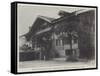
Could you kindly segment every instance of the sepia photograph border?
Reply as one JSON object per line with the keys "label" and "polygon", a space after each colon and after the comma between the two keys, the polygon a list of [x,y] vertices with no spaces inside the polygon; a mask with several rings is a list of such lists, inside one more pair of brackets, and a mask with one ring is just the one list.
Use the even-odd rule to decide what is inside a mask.
{"label": "sepia photograph border", "polygon": [[[19,2],[16,1],[14,2],[12,2],[11,5],[11,73],[16,74],[21,74],[32,73],[36,73],[51,72],[55,72],[70,71],[83,70],[87,70],[98,69],[98,7],[96,6],[92,6],[80,5],[76,5],[62,4],[56,4],[50,3],[52,4],[48,3],[42,3],[28,2],[21,2],[17,1]],[[96,67],[94,68],[88,68],[76,69],[72,69],[58,70],[43,71],[37,71],[33,72],[35,71],[31,72],[18,72],[18,60],[17,62],[18,58],[17,55],[18,57],[18,51],[17,53],[18,49],[17,47],[18,45],[18,38],[17,40],[18,36],[17,32],[18,34],[17,21],[18,17],[17,16],[17,10],[18,6],[17,5],[20,4],[26,4],[41,5],[46,5],[57,6],[61,6],[62,7],[63,6],[80,7],[95,8],[96,10],[96,16],[95,14],[96,18],[95,21],[96,19],[95,25],[96,29],[95,27],[96,31],[95,30],[96,34],[96,43],[95,41],[96,45],[95,43],[96,48],[95,46],[96,52]]]}

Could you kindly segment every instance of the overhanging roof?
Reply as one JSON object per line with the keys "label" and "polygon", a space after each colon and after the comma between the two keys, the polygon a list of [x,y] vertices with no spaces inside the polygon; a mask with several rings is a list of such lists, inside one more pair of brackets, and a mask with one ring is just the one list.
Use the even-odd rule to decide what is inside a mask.
{"label": "overhanging roof", "polygon": [[84,10],[80,11],[82,10],[78,11],[72,12],[72,14],[70,14],[70,16],[65,17],[67,16],[61,17],[57,19],[52,18],[43,16],[38,16],[36,20],[32,26],[30,30],[27,34],[23,35],[25,36],[27,40],[31,40],[29,39],[34,35],[42,34],[43,33],[51,30],[51,28],[47,28],[43,30],[37,31],[37,27],[38,29],[41,25],[42,27],[42,25],[44,22],[53,23],[51,24],[55,23],[54,24],[62,21],[69,18],[69,17],[73,16],[77,15],[75,16],[80,15],[84,13],[87,13],[91,11],[94,11],[92,10],[86,10],[82,11]]}
{"label": "overhanging roof", "polygon": [[44,16],[40,16],[39,14],[38,18],[42,19],[50,23],[54,20],[56,19]]}

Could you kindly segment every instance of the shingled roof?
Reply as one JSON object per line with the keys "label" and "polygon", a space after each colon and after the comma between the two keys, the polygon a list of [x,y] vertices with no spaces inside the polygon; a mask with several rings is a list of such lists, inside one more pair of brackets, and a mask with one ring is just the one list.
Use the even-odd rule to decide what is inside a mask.
{"label": "shingled roof", "polygon": [[53,18],[42,16],[39,15],[36,19],[28,33],[27,33],[21,36],[25,36],[27,41],[29,41],[30,40],[32,36],[36,34],[38,30],[45,22],[50,23],[55,19]]}
{"label": "shingled roof", "polygon": [[[60,11],[59,13],[61,17],[56,19],[44,16],[40,16],[40,14],[35,21],[31,28],[27,34],[23,35],[24,36],[26,37],[27,41],[29,41],[33,35],[40,34],[39,30],[38,32],[37,29],[41,26],[42,26],[44,22],[48,22],[46,23],[50,24],[48,23],[53,24],[58,23],[66,19],[68,19],[68,18],[76,15],[76,16],[81,14],[82,13],[86,13],[94,10],[90,10],[86,11],[88,10],[83,11],[79,10],[81,11],[75,11],[71,13],[63,12]],[[52,29],[50,27],[49,30],[47,29],[45,29],[45,31],[42,30],[43,33],[47,31],[49,31]],[[60,14],[62,14],[66,15],[64,16]],[[41,31],[41,30],[40,29],[40,31]]]}

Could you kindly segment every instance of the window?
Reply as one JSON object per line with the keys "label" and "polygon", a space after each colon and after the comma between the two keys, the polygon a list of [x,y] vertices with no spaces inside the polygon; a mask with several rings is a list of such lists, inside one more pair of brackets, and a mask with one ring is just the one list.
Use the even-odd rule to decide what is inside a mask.
{"label": "window", "polygon": [[77,39],[75,37],[74,42],[75,43],[77,43]]}
{"label": "window", "polygon": [[60,46],[61,44],[61,43],[60,39],[57,39],[56,42],[56,46]]}

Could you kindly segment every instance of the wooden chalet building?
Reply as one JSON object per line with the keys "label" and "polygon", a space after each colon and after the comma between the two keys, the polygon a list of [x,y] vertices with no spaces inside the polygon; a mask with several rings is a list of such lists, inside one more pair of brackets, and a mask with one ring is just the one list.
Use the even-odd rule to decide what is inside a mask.
{"label": "wooden chalet building", "polygon": [[[29,60],[39,59],[42,60],[49,60],[55,58],[64,57],[68,58],[67,57],[78,59],[79,58],[93,59],[95,56],[94,40],[95,30],[95,12],[94,10],[90,10],[88,11],[82,11],[84,12],[77,11],[70,13],[63,11],[61,11],[58,13],[60,17],[58,19],[50,18],[43,16],[38,16],[34,23],[30,29],[29,32],[24,35],[23,36],[27,39],[25,40],[31,44],[31,45],[32,46],[28,45],[29,46],[31,51],[25,51],[20,53],[20,59],[21,61],[26,60],[28,60],[27,57],[28,59],[27,55],[31,57]],[[31,53],[34,52],[33,54]]]}

